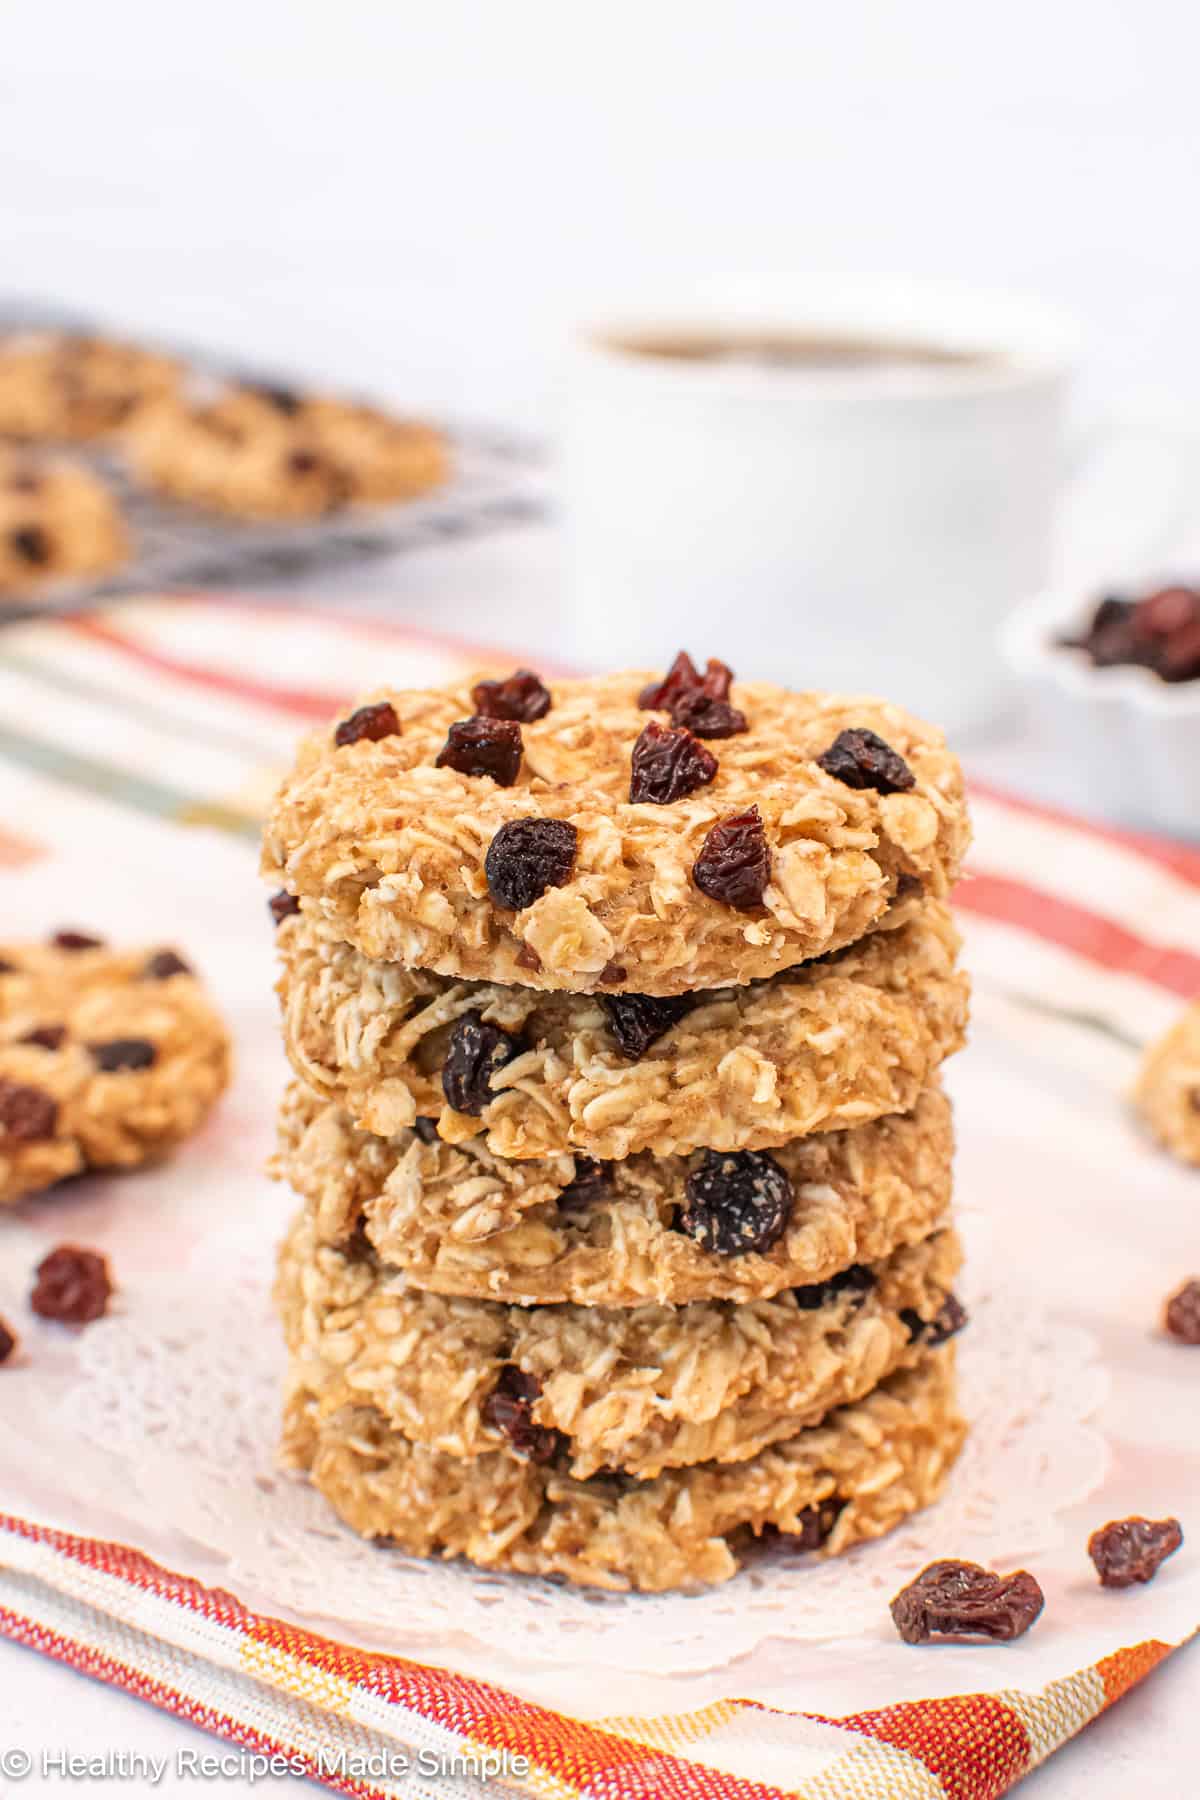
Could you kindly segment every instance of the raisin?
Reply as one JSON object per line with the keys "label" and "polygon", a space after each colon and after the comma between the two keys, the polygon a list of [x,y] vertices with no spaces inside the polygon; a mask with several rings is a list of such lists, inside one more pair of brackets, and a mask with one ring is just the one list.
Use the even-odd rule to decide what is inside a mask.
{"label": "raisin", "polygon": [[897,903],[905,900],[923,898],[925,890],[923,878],[908,872],[902,872],[898,875],[894,899]]}
{"label": "raisin", "polygon": [[868,1266],[855,1264],[838,1272],[825,1282],[800,1286],[791,1290],[799,1310],[811,1311],[836,1303],[844,1294],[850,1294],[856,1305],[862,1305],[867,1293],[876,1285],[877,1277]]}
{"label": "raisin", "polygon": [[712,739],[723,739],[748,731],[748,723],[745,713],[723,700],[714,700],[701,693],[684,695],[669,711],[673,726],[689,729],[697,738]]}
{"label": "raisin", "polygon": [[718,772],[718,761],[690,731],[668,728],[651,719],[639,736],[632,751],[629,799],[634,804],[651,803],[665,806],[685,797],[713,780]]}
{"label": "raisin", "polygon": [[17,965],[5,958],[0,958],[0,975],[8,974],[17,972]]}
{"label": "raisin", "polygon": [[451,1034],[442,1074],[442,1086],[448,1104],[456,1111],[478,1117],[493,1098],[491,1077],[526,1048],[520,1038],[483,1019],[480,1011],[474,1010],[460,1017]]}
{"label": "raisin", "polygon": [[377,741],[400,732],[400,723],[392,704],[386,700],[360,707],[336,727],[334,738],[336,747],[344,747],[365,739]]}
{"label": "raisin", "polygon": [[177,974],[191,975],[192,971],[186,961],[173,950],[164,950],[156,953],[148,959],[142,970],[143,978],[153,980],[165,980]]}
{"label": "raisin", "polygon": [[492,838],[485,860],[485,875],[493,902],[505,910],[520,911],[532,905],[549,887],[561,887],[571,879],[577,851],[577,830],[571,823],[554,819],[522,818],[503,824]]}
{"label": "raisin", "polygon": [[522,667],[504,680],[484,680],[475,685],[471,692],[472,702],[478,715],[495,719],[531,723],[545,716],[551,708],[551,695],[538,674]]}
{"label": "raisin", "polygon": [[144,1069],[153,1065],[157,1056],[156,1046],[146,1039],[129,1038],[89,1044],[88,1049],[99,1070],[106,1072],[132,1071]]}
{"label": "raisin", "polygon": [[34,1045],[52,1051],[60,1049],[66,1037],[66,1028],[62,1023],[37,1027],[19,1040],[22,1044]]}
{"label": "raisin", "polygon": [[515,963],[521,968],[531,973],[536,973],[542,969],[542,960],[538,952],[532,945],[523,942],[515,954]]}
{"label": "raisin", "polygon": [[50,536],[43,528],[35,525],[14,528],[8,533],[10,546],[15,554],[33,566],[45,566],[50,562],[53,548]]}
{"label": "raisin", "polygon": [[57,931],[50,940],[54,947],[71,952],[103,947],[104,940],[99,937],[75,930],[68,929]]}
{"label": "raisin", "polygon": [[1190,1345],[1200,1345],[1200,1280],[1190,1279],[1169,1297],[1164,1310],[1164,1323],[1167,1333],[1179,1342]]}
{"label": "raisin", "polygon": [[596,995],[606,1014],[619,1051],[627,1060],[636,1061],[697,1003],[697,996],[687,995],[661,998],[633,993],[621,995]]}
{"label": "raisin", "polygon": [[288,453],[285,462],[286,471],[293,476],[300,477],[316,472],[321,467],[321,460],[314,451],[306,449],[297,449]]}
{"label": "raisin", "polygon": [[679,651],[665,677],[644,687],[638,695],[638,707],[642,710],[666,710],[671,712],[682,703],[698,696],[714,701],[727,701],[733,677],[731,668],[716,659],[708,659],[704,676],[700,674],[686,651]]}
{"label": "raisin", "polygon": [[577,1154],[574,1159],[575,1175],[569,1185],[560,1191],[557,1203],[560,1212],[567,1214],[584,1212],[600,1201],[611,1190],[613,1175],[611,1164]]}
{"label": "raisin", "polygon": [[684,1204],[677,1217],[677,1226],[703,1248],[725,1256],[767,1251],[783,1235],[793,1203],[793,1189],[787,1174],[769,1153],[754,1151],[723,1153],[706,1150],[700,1163],[687,1177]]}
{"label": "raisin", "polygon": [[450,725],[446,742],[436,759],[435,767],[449,767],[466,776],[487,776],[503,787],[513,786],[519,772],[523,749],[520,725],[506,720],[477,716]]}
{"label": "raisin", "polygon": [[277,927],[285,918],[300,913],[300,900],[285,889],[280,889],[268,899],[268,907],[273,920]]}
{"label": "raisin", "polygon": [[365,1213],[359,1215],[350,1233],[339,1245],[340,1252],[347,1262],[358,1264],[374,1264],[376,1259],[374,1247],[367,1233]]}
{"label": "raisin", "polygon": [[0,1365],[6,1363],[13,1355],[17,1347],[18,1341],[16,1336],[5,1320],[0,1317]]}
{"label": "raisin", "polygon": [[37,1088],[0,1078],[0,1135],[22,1143],[53,1138],[57,1126],[58,1108],[56,1099]]}
{"label": "raisin", "polygon": [[1135,1516],[1118,1521],[1112,1521],[1092,1533],[1088,1542],[1088,1553],[1096,1569],[1102,1587],[1122,1588],[1151,1581],[1164,1560],[1180,1548],[1184,1538],[1179,1521],[1173,1517],[1157,1521]]}
{"label": "raisin", "polygon": [[413,1129],[416,1136],[423,1144],[430,1145],[435,1143],[440,1139],[436,1119],[428,1116],[418,1116],[414,1122]]}
{"label": "raisin", "polygon": [[770,853],[757,805],[744,812],[728,816],[712,826],[706,836],[693,866],[692,877],[696,886],[709,897],[738,911],[753,911],[760,906],[770,875]]}
{"label": "raisin", "polygon": [[915,778],[904,759],[872,730],[854,728],[841,731],[826,751],[816,759],[818,766],[835,779],[856,790],[871,789],[885,795],[914,788]]}
{"label": "raisin", "polygon": [[599,985],[618,985],[626,980],[628,972],[627,967],[611,958],[601,970],[597,978]]}
{"label": "raisin", "polygon": [[820,1548],[829,1537],[846,1502],[839,1496],[833,1496],[826,1500],[803,1509],[796,1515],[796,1527],[788,1532],[773,1525],[765,1526],[762,1535],[768,1545],[794,1553],[810,1553]]}
{"label": "raisin", "polygon": [[524,1372],[516,1364],[505,1364],[501,1369],[496,1385],[481,1406],[481,1416],[485,1425],[507,1437],[516,1453],[523,1458],[537,1464],[550,1463],[566,1440],[558,1430],[542,1426],[533,1422],[532,1409],[542,1390],[537,1378]]}
{"label": "raisin", "polygon": [[50,1252],[38,1266],[30,1301],[32,1309],[42,1317],[70,1324],[82,1325],[98,1319],[106,1312],[109,1298],[113,1290],[106,1258],[99,1253],[72,1245],[63,1245]]}
{"label": "raisin", "polygon": [[926,1320],[914,1309],[908,1308],[902,1309],[899,1316],[908,1329],[910,1341],[920,1341],[931,1347],[938,1347],[959,1333],[969,1323],[969,1316],[965,1308],[955,1295],[951,1294],[946,1296],[938,1312],[932,1320]]}
{"label": "raisin", "polygon": [[247,383],[249,390],[259,398],[280,412],[288,416],[292,416],[299,412],[304,403],[301,396],[289,388],[267,384]]}
{"label": "raisin", "polygon": [[1024,1569],[1003,1577],[968,1561],[944,1560],[931,1563],[891,1601],[891,1614],[902,1640],[915,1645],[935,1637],[955,1639],[981,1637],[995,1641],[1007,1641],[1020,1637],[1032,1626],[1044,1607],[1044,1596],[1038,1581]]}

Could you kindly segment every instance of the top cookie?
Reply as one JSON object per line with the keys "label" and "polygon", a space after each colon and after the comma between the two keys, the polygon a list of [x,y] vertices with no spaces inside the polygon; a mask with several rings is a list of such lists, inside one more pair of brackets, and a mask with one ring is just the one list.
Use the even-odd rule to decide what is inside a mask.
{"label": "top cookie", "polygon": [[262,866],[320,930],[374,957],[450,975],[557,990],[670,994],[753,981],[856,940],[880,919],[900,890],[944,896],[957,876],[969,834],[960,768],[940,733],[881,700],[787,691],[765,683],[730,685],[729,670],[711,661],[703,677],[681,656],[666,678],[633,673],[543,684],[524,670],[504,681],[376,695],[304,742],[268,818]]}

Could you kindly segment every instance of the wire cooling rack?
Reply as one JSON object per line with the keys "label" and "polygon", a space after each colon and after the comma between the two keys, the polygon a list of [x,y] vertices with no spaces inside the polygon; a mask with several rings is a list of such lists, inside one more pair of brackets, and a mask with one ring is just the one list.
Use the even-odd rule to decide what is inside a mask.
{"label": "wire cooling rack", "polygon": [[[101,478],[120,504],[133,546],[131,558],[101,578],[57,583],[38,590],[36,598],[0,597],[0,622],[78,608],[94,601],[177,587],[222,587],[295,576],[329,565],[392,555],[440,541],[476,537],[510,522],[542,518],[541,452],[533,442],[500,431],[433,420],[449,441],[453,473],[442,487],[410,500],[306,520],[242,520],[175,503],[133,484],[116,455],[102,445],[74,444],[62,448]],[[0,299],[0,338],[33,330],[65,330],[144,342],[141,336],[53,306]],[[155,343],[201,374],[301,389],[315,384],[291,372],[252,368],[202,351]]]}

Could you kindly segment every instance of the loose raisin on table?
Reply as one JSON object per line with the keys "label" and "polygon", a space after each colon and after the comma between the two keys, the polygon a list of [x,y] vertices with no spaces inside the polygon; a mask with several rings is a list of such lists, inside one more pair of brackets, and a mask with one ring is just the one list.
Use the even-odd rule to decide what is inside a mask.
{"label": "loose raisin on table", "polygon": [[825,1282],[798,1286],[792,1290],[796,1304],[801,1310],[810,1311],[832,1304],[848,1293],[857,1305],[861,1305],[878,1280],[874,1273],[867,1265],[854,1264],[838,1272]]}
{"label": "loose raisin on table", "polygon": [[484,680],[472,687],[472,702],[478,715],[496,719],[530,723],[544,717],[551,707],[551,695],[538,674],[522,667],[503,680]]}
{"label": "loose raisin on table", "polygon": [[835,779],[854,789],[871,789],[884,795],[914,788],[915,778],[904,759],[873,731],[863,728],[851,728],[840,732],[826,751],[816,759],[818,766]]}
{"label": "loose raisin on table", "polygon": [[480,1011],[472,1010],[458,1019],[451,1034],[442,1073],[442,1084],[447,1103],[457,1111],[479,1117],[493,1097],[491,1077],[524,1050],[525,1046],[520,1038],[483,1019]]}
{"label": "loose raisin on table", "polygon": [[492,838],[485,860],[485,874],[492,901],[505,910],[520,911],[532,905],[549,887],[561,887],[571,879],[577,851],[577,830],[571,823],[554,819],[522,818],[503,824]]}
{"label": "loose raisin on table", "polygon": [[0,1135],[19,1142],[30,1142],[48,1139],[54,1136],[58,1117],[58,1103],[52,1096],[33,1086],[0,1078]]}
{"label": "loose raisin on table", "polygon": [[103,947],[104,940],[94,935],[71,929],[57,931],[50,940],[54,947],[71,952]]}
{"label": "loose raisin on table", "polygon": [[268,901],[268,907],[273,920],[277,927],[285,918],[300,913],[300,900],[284,888],[271,895]]}
{"label": "loose raisin on table", "polygon": [[769,1153],[757,1151],[722,1153],[706,1150],[699,1165],[689,1173],[685,1186],[685,1200],[677,1215],[676,1226],[703,1248],[722,1255],[762,1253],[770,1249],[786,1228],[793,1202],[793,1189],[788,1175]]}
{"label": "loose raisin on table", "polygon": [[436,759],[435,767],[449,767],[466,776],[488,776],[500,786],[509,787],[516,781],[522,759],[523,747],[520,725],[511,721],[483,716],[477,716],[451,724],[445,744]]}
{"label": "loose raisin on table", "polygon": [[693,866],[692,877],[696,886],[709,897],[738,911],[753,911],[759,907],[770,877],[771,858],[762,821],[757,806],[751,806],[746,812],[725,817],[712,826],[706,836]]}
{"label": "loose raisin on table", "polygon": [[22,1044],[33,1045],[52,1051],[60,1049],[66,1037],[66,1027],[61,1024],[48,1024],[33,1029],[19,1040]]}
{"label": "loose raisin on table", "polygon": [[1194,1346],[1200,1345],[1200,1280],[1190,1279],[1171,1295],[1166,1303],[1164,1311],[1164,1326],[1169,1335],[1181,1343]]}
{"label": "loose raisin on table", "polygon": [[559,1193],[557,1204],[559,1211],[565,1214],[578,1214],[588,1210],[611,1191],[613,1175],[611,1164],[576,1154],[574,1179]]}
{"label": "loose raisin on table", "polygon": [[15,1352],[18,1342],[17,1337],[5,1320],[0,1319],[0,1366],[9,1361]]}
{"label": "loose raisin on table", "polygon": [[336,727],[334,736],[336,747],[343,747],[364,739],[375,741],[400,733],[401,726],[393,706],[388,700],[366,705],[358,709]]}
{"label": "loose raisin on table", "polygon": [[1172,1517],[1157,1521],[1134,1516],[1118,1521],[1112,1521],[1092,1533],[1088,1542],[1088,1553],[1096,1569],[1102,1586],[1113,1588],[1125,1588],[1135,1584],[1150,1582],[1165,1559],[1181,1547],[1183,1535],[1179,1521]]}
{"label": "loose raisin on table", "polygon": [[127,1038],[88,1044],[88,1049],[98,1069],[104,1072],[114,1072],[142,1070],[153,1065],[157,1057],[157,1048],[149,1039]]}
{"label": "loose raisin on table", "polygon": [[506,1436],[518,1455],[536,1464],[548,1464],[567,1441],[560,1431],[534,1423],[532,1415],[533,1405],[541,1393],[541,1384],[535,1376],[525,1373],[516,1364],[505,1364],[501,1369],[496,1386],[483,1402],[481,1413],[484,1424]]}
{"label": "loose raisin on table", "polygon": [[938,1312],[932,1320],[925,1320],[915,1309],[907,1308],[901,1310],[900,1317],[908,1329],[910,1341],[920,1341],[930,1347],[939,1347],[964,1329],[970,1319],[966,1309],[954,1294],[946,1296]]}
{"label": "loose raisin on table", "polygon": [[79,1325],[94,1321],[105,1313],[113,1289],[106,1258],[99,1253],[72,1245],[63,1245],[50,1252],[38,1266],[30,1301],[32,1309],[43,1318]]}
{"label": "loose raisin on table", "polygon": [[713,780],[718,772],[718,761],[689,730],[664,727],[652,719],[644,728],[633,747],[629,798],[631,803],[667,805],[685,797]]}
{"label": "loose raisin on table", "polygon": [[149,958],[142,970],[143,979],[166,980],[177,974],[190,975],[192,972],[187,962],[174,951],[169,949],[157,952]]}
{"label": "loose raisin on table", "polygon": [[685,995],[661,998],[631,993],[620,995],[597,994],[596,998],[605,1011],[619,1051],[627,1060],[636,1061],[697,1003],[697,996]]}
{"label": "loose raisin on table", "polygon": [[915,1645],[934,1638],[965,1639],[981,1637],[994,1641],[1010,1641],[1025,1634],[1043,1610],[1044,1596],[1038,1581],[1024,1569],[1004,1577],[970,1562],[944,1560],[931,1563],[891,1601],[891,1614],[902,1640]]}

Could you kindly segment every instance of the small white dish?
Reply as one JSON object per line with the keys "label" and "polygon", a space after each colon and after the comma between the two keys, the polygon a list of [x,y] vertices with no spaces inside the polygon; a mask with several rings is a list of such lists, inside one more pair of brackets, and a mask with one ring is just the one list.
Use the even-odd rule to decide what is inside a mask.
{"label": "small white dish", "polygon": [[1007,664],[1021,684],[1060,759],[1058,774],[1064,800],[1088,812],[1101,808],[1122,824],[1190,839],[1200,838],[1200,679],[1172,684],[1142,666],[1096,667],[1084,651],[1065,647],[1058,640],[1084,631],[1099,597],[1058,591],[1040,594],[1013,611],[1001,630],[1001,648]]}

